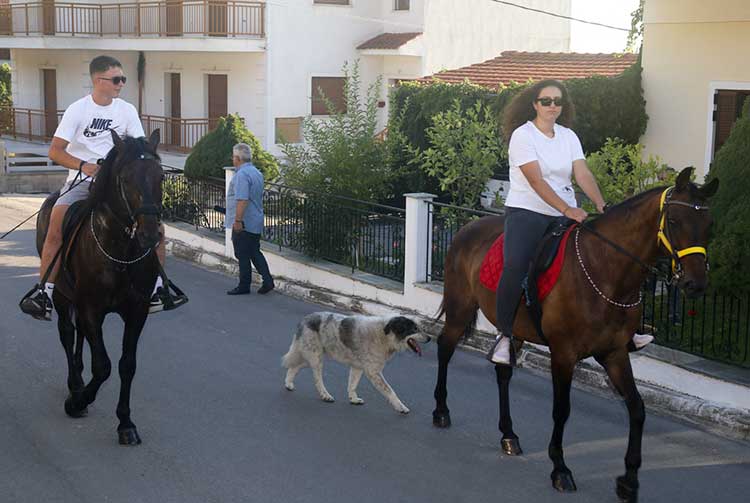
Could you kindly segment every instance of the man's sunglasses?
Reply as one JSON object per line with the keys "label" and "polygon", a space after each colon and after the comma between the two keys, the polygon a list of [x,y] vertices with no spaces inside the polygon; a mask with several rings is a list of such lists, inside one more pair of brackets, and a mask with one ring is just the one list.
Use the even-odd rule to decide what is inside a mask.
{"label": "man's sunglasses", "polygon": [[124,76],[116,76],[112,78],[99,77],[100,79],[105,80],[111,81],[114,85],[119,85],[120,83],[125,84],[127,80],[128,79]]}
{"label": "man's sunglasses", "polygon": [[563,105],[563,98],[561,97],[549,98],[551,97],[542,97],[535,100],[538,102],[543,106],[547,107],[552,105],[554,102],[554,105],[559,107]]}

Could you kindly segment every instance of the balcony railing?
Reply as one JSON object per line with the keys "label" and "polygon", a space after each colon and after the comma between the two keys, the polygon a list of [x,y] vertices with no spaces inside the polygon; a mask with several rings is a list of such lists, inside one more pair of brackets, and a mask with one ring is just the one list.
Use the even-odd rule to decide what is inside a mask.
{"label": "balcony railing", "polygon": [[60,3],[49,1],[0,5],[0,36],[73,36],[96,37],[232,37],[265,38],[265,6],[264,2],[207,0],[170,0],[152,2],[103,4],[83,3]]}
{"label": "balcony railing", "polygon": [[[149,135],[156,129],[160,129],[161,145],[172,150],[185,152],[190,151],[197,141],[216,126],[219,118],[175,118],[150,115],[140,115],[145,134]],[[54,113],[48,113],[43,110],[35,109],[11,107],[0,107],[0,135],[35,141],[51,141],[64,110],[59,110]]]}

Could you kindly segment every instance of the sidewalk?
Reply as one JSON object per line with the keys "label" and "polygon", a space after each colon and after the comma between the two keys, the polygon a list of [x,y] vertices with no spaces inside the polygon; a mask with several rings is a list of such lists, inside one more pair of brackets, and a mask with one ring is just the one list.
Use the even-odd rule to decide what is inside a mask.
{"label": "sidewalk", "polygon": [[[649,411],[672,415],[719,434],[742,440],[750,440],[750,371],[652,344],[642,351],[631,354],[631,361],[640,391]],[[317,303],[357,312],[377,314],[396,311],[410,311],[422,320],[426,330],[433,335],[438,335],[442,325],[431,318],[435,311],[404,309],[408,304],[403,298],[403,284],[359,272],[352,274],[349,268],[313,259],[263,242],[263,249],[276,279],[277,289],[283,293]],[[197,230],[188,224],[169,223],[167,227],[168,249],[170,254],[227,275],[237,276],[237,262],[225,256],[224,235]],[[575,385],[594,392],[612,395],[607,379],[599,365],[590,358],[579,363],[575,376]],[[0,211],[12,211],[19,215],[19,220],[38,209],[43,199],[39,196],[0,195]],[[548,373],[549,359],[547,348],[528,344],[520,359],[520,366],[536,373]],[[463,342],[463,347],[484,352],[488,349],[492,339],[489,333],[480,330]],[[440,299],[442,290],[438,285],[417,285]]]}

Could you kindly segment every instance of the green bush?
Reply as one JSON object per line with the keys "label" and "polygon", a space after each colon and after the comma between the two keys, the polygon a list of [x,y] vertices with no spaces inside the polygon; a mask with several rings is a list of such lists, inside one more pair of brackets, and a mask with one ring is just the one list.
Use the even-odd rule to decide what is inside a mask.
{"label": "green bush", "polygon": [[733,126],[729,137],[717,153],[707,181],[718,178],[720,181],[718,190],[710,202],[714,223],[714,235],[709,250],[711,265],[710,277],[712,285],[725,294],[737,295],[750,292],[750,239],[750,202],[747,196],[750,192],[750,178],[746,175],[750,164],[750,97],[745,102],[742,115]]}
{"label": "green bush", "polygon": [[240,117],[235,114],[231,114],[218,120],[217,127],[199,140],[193,148],[185,163],[185,175],[192,178],[213,177],[224,178],[224,169],[222,168],[232,166],[232,147],[238,143],[246,143],[251,147],[253,158],[253,163],[263,174],[266,181],[272,181],[278,177],[278,165],[274,156],[264,150],[258,140],[247,128]]}
{"label": "green bush", "polygon": [[[400,173],[405,166],[414,165],[416,152],[423,151],[430,147],[427,131],[432,126],[436,115],[453,107],[456,100],[460,102],[462,110],[467,110],[479,102],[493,112],[497,119],[494,123],[501,124],[503,110],[514,96],[529,83],[502,86],[495,92],[469,83],[453,84],[436,81],[430,84],[406,83],[391,92],[391,109],[388,126],[389,138],[396,137],[389,148],[388,162],[391,172]],[[620,138],[624,144],[635,144],[645,131],[647,120],[641,84],[641,66],[639,61],[617,77],[596,76],[564,81],[576,106],[576,120],[573,128],[579,136],[585,152],[595,152],[605,144],[607,138]],[[402,175],[397,181],[405,179],[413,185],[403,187],[395,183],[394,192],[434,191],[440,185],[432,178],[412,175],[410,179]],[[508,168],[503,156],[494,170],[494,176],[506,174]],[[497,135],[502,137],[498,128]]]}
{"label": "green bush", "polygon": [[441,190],[451,194],[452,204],[469,207],[477,206],[487,181],[500,161],[503,151],[497,132],[497,124],[494,117],[486,106],[478,102],[463,111],[460,100],[456,99],[449,111],[437,113],[433,118],[433,125],[427,129],[427,137],[430,147],[424,150],[415,149],[413,163],[419,166],[428,174],[439,180]]}
{"label": "green bush", "polygon": [[3,63],[0,67],[0,106],[12,106],[11,77],[11,67],[7,63]]}
{"label": "green bush", "polygon": [[388,173],[385,165],[386,149],[383,142],[375,138],[377,126],[377,108],[381,78],[369,86],[364,97],[360,95],[361,83],[358,61],[351,70],[344,64],[346,112],[338,112],[332,102],[321,93],[329,114],[327,118],[305,117],[302,125],[304,144],[282,144],[281,148],[287,159],[282,166],[282,174],[285,182],[299,188],[370,201],[377,200],[388,192]]}
{"label": "green bush", "polygon": [[[587,157],[587,163],[596,179],[605,201],[610,205],[619,203],[632,196],[656,186],[674,183],[677,173],[666,165],[662,163],[658,157],[649,156],[648,160],[643,161],[643,144],[627,144],[618,138],[608,138],[601,149]],[[588,211],[594,211],[594,205],[588,202],[583,207]]]}

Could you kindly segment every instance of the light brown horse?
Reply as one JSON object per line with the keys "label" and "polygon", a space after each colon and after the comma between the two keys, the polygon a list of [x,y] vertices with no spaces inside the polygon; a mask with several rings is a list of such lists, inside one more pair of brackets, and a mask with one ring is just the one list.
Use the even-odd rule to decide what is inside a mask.
{"label": "light brown horse", "polygon": [[[574,229],[566,246],[563,268],[557,283],[543,302],[542,329],[550,349],[554,399],[553,410],[554,428],[548,451],[554,466],[551,476],[553,485],[558,491],[576,491],[573,475],[564,462],[562,443],[564,427],[570,411],[570,389],[575,364],[591,355],[604,367],[613,385],[624,398],[629,413],[630,431],[625,463],[626,474],[617,478],[617,494],[623,501],[636,501],[639,485],[637,472],[641,464],[641,442],[646,410],[635,384],[628,354],[628,345],[641,320],[640,288],[656,258],[665,254],[672,257],[674,279],[687,296],[694,297],[704,292],[707,286],[707,263],[705,251],[711,220],[706,203],[719,186],[717,178],[701,188],[690,182],[692,168],[686,168],[679,175],[674,187],[649,190],[623,202],[587,224],[595,233],[582,228]],[[493,216],[479,219],[463,227],[455,236],[446,257],[444,291],[441,313],[445,312],[445,327],[438,341],[439,368],[435,391],[436,407],[433,413],[433,425],[440,427],[450,427],[450,414],[447,405],[447,367],[460,337],[474,328],[478,309],[495,324],[495,293],[480,284],[479,273],[483,258],[503,229],[503,218]],[[512,367],[497,364],[496,373],[500,406],[499,428],[502,433],[501,447],[507,455],[522,454],[517,436],[513,431],[508,394]],[[521,302],[512,331],[518,346],[524,341],[542,344],[525,304]]]}

